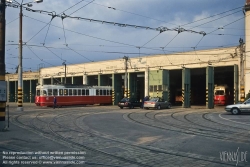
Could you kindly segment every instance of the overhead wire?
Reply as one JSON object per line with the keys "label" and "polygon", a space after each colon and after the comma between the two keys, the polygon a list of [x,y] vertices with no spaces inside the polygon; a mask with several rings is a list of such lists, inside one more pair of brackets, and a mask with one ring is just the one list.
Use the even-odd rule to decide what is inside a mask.
{"label": "overhead wire", "polygon": [[27,46],[27,47],[39,60],[48,64],[52,66],[56,66],[52,64],[46,61],[45,61],[38,56],[29,46],[26,45],[24,46]]}
{"label": "overhead wire", "polygon": [[238,9],[243,7],[245,6],[241,6],[230,10],[219,13],[208,17],[193,21],[194,22],[190,22],[182,25],[180,26],[185,26],[191,24],[201,21],[211,18],[216,16],[221,15],[228,12]]}
{"label": "overhead wire", "polygon": [[[201,41],[200,39],[199,43],[200,41]],[[199,44],[198,42],[198,44],[196,46]],[[66,43],[66,42],[65,41],[65,43]]]}
{"label": "overhead wire", "polygon": [[163,47],[163,49],[167,47],[179,34],[178,32],[167,44]]}
{"label": "overhead wire", "polygon": [[95,62],[92,60],[91,60],[88,58],[79,53],[68,46],[66,47],[68,48],[77,54],[83,57],[91,62]]}
{"label": "overhead wire", "polygon": [[201,24],[193,27],[190,29],[193,29],[201,26],[207,24],[218,20],[229,16],[239,12],[242,12],[242,10],[238,11],[237,11],[233,13],[231,13],[227,15],[223,16],[219,18],[217,18],[215,19]]}
{"label": "overhead wire", "polygon": [[159,33],[151,39],[143,45],[139,47],[142,48],[143,47],[150,42],[161,34],[162,33]]}
{"label": "overhead wire", "polygon": [[107,8],[119,11],[126,13],[127,13],[138,16],[150,19],[157,21],[166,23],[174,25],[175,25],[177,24],[170,23],[163,20],[156,19],[148,16],[146,16],[139,14],[127,11],[114,7],[108,6],[101,4],[99,4],[94,2],[92,3],[106,8]]}
{"label": "overhead wire", "polygon": [[18,18],[20,17],[16,18],[5,24],[7,25],[17,20],[18,19],[20,19]]}
{"label": "overhead wire", "polygon": [[223,28],[232,24],[236,22],[245,18],[246,17],[250,16],[250,14],[246,16],[245,16],[233,21],[234,22],[231,22],[227,24],[212,31],[207,34],[210,34],[218,30],[223,29]]}
{"label": "overhead wire", "polygon": [[92,1],[81,7],[75,11],[70,14],[71,15],[75,13],[81,9],[92,3],[92,2],[96,0],[92,0]]}
{"label": "overhead wire", "polygon": [[72,8],[77,5],[86,0],[82,0],[78,2],[72,6],[61,12],[61,14]]}
{"label": "overhead wire", "polygon": [[[81,33],[82,32],[79,32],[67,29],[64,29],[64,30],[74,33],[88,37],[95,39],[96,39],[112,43],[114,43],[122,45],[129,46],[137,48],[138,46],[126,43],[120,42],[115,41],[102,38],[89,35]],[[24,16],[37,21],[41,22],[45,23],[44,22],[33,18],[25,15]],[[147,47],[142,47],[145,49],[154,50],[158,50],[158,51],[161,49],[155,49]],[[52,26],[62,29],[61,27],[51,24],[51,26]]]}

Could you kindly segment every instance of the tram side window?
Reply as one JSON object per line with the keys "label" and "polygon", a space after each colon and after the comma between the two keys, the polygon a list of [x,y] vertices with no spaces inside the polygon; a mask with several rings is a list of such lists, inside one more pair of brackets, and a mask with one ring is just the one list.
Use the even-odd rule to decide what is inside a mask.
{"label": "tram side window", "polygon": [[53,89],[53,95],[56,96],[58,95],[58,89]]}
{"label": "tram side window", "polygon": [[103,95],[107,95],[107,91],[105,90],[103,90]]}
{"label": "tram side window", "polygon": [[78,96],[82,95],[81,94],[81,89],[78,89]]}
{"label": "tram side window", "polygon": [[112,90],[109,90],[109,95],[112,95]]}
{"label": "tram side window", "polygon": [[82,89],[82,95],[86,95],[85,90],[86,89]]}
{"label": "tram side window", "polygon": [[69,94],[71,97],[72,93],[72,89],[69,89]]}
{"label": "tram side window", "polygon": [[86,91],[86,95],[89,95],[89,90],[87,89]]}
{"label": "tram side window", "polygon": [[45,97],[47,95],[47,91],[45,90],[41,91],[44,93],[42,93]]}
{"label": "tram side window", "polygon": [[48,96],[52,96],[52,89],[48,89]]}
{"label": "tram side window", "polygon": [[64,89],[64,95],[67,96],[68,94],[68,89]]}
{"label": "tram side window", "polygon": [[73,95],[77,95],[77,89],[73,89]]}
{"label": "tram side window", "polygon": [[99,95],[99,90],[97,89],[96,91],[96,95]]}
{"label": "tram side window", "polygon": [[63,89],[59,89],[59,95],[62,96],[63,96]]}
{"label": "tram side window", "polygon": [[39,96],[40,96],[40,90],[36,90],[36,95]]}
{"label": "tram side window", "polygon": [[100,89],[100,95],[103,95],[103,90]]}

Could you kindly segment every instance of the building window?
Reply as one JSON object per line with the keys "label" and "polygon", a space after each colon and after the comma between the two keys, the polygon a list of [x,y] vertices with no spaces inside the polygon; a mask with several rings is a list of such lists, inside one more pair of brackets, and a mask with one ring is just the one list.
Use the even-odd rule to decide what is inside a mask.
{"label": "building window", "polygon": [[153,92],[153,87],[154,86],[150,85],[149,90],[151,92]]}
{"label": "building window", "polygon": [[152,86],[154,87],[154,92],[157,92],[157,85]]}

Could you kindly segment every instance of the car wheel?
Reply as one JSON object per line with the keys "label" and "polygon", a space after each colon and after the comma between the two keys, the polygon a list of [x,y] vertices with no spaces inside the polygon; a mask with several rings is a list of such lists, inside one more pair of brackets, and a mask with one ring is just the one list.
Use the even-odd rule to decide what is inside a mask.
{"label": "car wheel", "polygon": [[232,108],[231,112],[233,115],[237,115],[240,114],[240,110],[237,108]]}
{"label": "car wheel", "polygon": [[159,106],[158,104],[157,109],[160,110],[161,108],[160,104]]}
{"label": "car wheel", "polygon": [[168,104],[168,107],[166,108],[170,109],[171,108],[171,104]]}
{"label": "car wheel", "polygon": [[120,107],[120,109],[123,109],[123,107]]}
{"label": "car wheel", "polygon": [[130,105],[129,108],[132,109],[135,107],[132,105]]}

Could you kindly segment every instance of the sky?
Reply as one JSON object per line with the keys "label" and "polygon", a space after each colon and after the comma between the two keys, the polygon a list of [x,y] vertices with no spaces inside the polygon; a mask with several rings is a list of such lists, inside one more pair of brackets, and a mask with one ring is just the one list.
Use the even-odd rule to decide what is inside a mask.
{"label": "sky", "polygon": [[[245,0],[172,0],[45,0],[41,3],[32,3],[31,11],[26,9],[28,0],[23,0],[23,71],[38,71],[39,68],[46,67],[61,66],[63,62],[70,64],[84,63],[118,59],[128,56],[129,58],[159,54],[169,54],[177,52],[182,52],[235,46],[239,45],[239,38],[242,38],[245,43],[245,24],[243,8],[245,4]],[[8,6],[6,9],[6,39],[5,56],[6,72],[15,74],[18,64],[19,51],[18,47],[19,37],[19,13],[20,9],[13,7],[13,4],[22,3],[21,0],[12,1],[12,7]],[[166,31],[161,32],[160,29]],[[185,30],[180,32],[177,30]]]}

